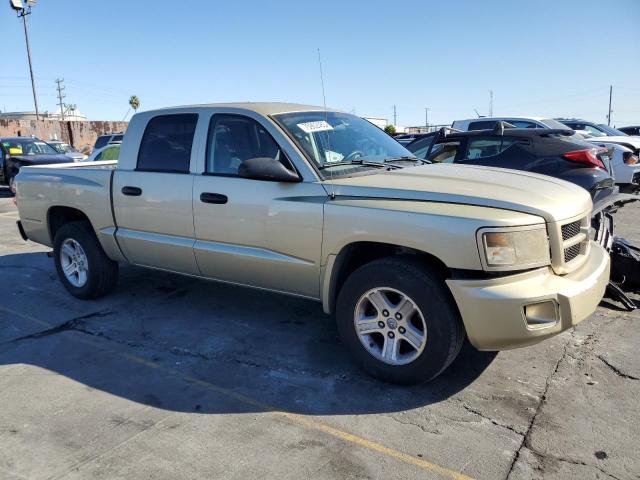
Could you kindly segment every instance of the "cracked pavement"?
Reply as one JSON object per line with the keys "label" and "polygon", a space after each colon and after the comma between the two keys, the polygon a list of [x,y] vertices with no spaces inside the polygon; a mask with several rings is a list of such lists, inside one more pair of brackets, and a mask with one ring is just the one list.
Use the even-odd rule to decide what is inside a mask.
{"label": "cracked pavement", "polygon": [[[0,272],[3,281],[0,317],[0,479],[166,478],[391,479],[455,478],[456,472],[478,479],[640,479],[640,373],[638,312],[625,312],[612,300],[575,329],[533,347],[497,353],[480,353],[466,346],[458,360],[436,382],[404,389],[376,382],[355,368],[339,341],[332,320],[313,302],[125,266],[116,292],[101,300],[85,302],[70,297],[58,282],[46,248],[22,241],[15,230],[15,207],[0,189]],[[631,205],[617,214],[618,233],[640,244],[640,206]]]}

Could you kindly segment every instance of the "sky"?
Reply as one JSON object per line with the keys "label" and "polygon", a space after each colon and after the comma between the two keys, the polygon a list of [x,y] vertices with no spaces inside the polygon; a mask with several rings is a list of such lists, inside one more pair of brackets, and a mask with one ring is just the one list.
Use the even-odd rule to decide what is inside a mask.
{"label": "sky", "polygon": [[[317,2],[262,0],[248,1],[238,0],[190,2],[162,0],[110,1],[39,0],[29,18],[30,39],[40,110],[55,111],[57,102],[55,78],[65,78],[66,102],[74,104],[92,120],[122,120],[127,113],[129,96],[138,95],[142,110],[185,104],[237,101],[283,101],[323,105],[318,53],[320,48],[327,106],[364,116],[385,118],[393,124],[393,105],[397,113],[396,125],[424,125],[427,107],[429,124],[444,124],[489,113],[489,91],[493,90],[493,114],[579,117],[606,123],[610,84],[613,88],[612,125],[640,124],[640,0],[516,1],[431,1],[325,0]],[[22,23],[4,0],[0,5],[1,56],[0,81],[0,108],[4,111],[34,110]]]}

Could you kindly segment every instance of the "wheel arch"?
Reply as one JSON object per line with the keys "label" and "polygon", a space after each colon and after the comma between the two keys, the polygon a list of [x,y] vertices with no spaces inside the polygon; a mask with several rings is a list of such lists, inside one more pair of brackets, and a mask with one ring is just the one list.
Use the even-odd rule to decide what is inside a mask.
{"label": "wheel arch", "polygon": [[66,206],[51,206],[47,211],[47,227],[50,239],[52,244],[56,233],[64,224],[75,221],[85,221],[89,223],[93,229],[91,222],[86,214],[78,208]]}
{"label": "wheel arch", "polygon": [[330,255],[324,274],[324,286],[322,294],[323,310],[329,314],[334,313],[337,296],[343,284],[350,274],[360,267],[372,261],[382,258],[401,255],[414,258],[418,262],[424,265],[429,265],[442,275],[442,279],[451,278],[451,271],[440,259],[428,252],[405,246],[380,242],[362,241],[357,241],[344,246],[337,255]]}

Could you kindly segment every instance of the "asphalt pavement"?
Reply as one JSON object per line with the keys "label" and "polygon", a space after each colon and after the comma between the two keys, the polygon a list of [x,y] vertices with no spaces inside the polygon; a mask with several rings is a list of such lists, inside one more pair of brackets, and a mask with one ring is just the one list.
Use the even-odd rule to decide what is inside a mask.
{"label": "asphalt pavement", "polygon": [[[374,380],[355,367],[340,342],[332,319],[314,302],[132,267],[122,267],[118,288],[107,298],[85,302],[71,297],[59,283],[47,248],[21,239],[15,227],[17,212],[6,189],[0,191],[0,479],[136,479],[428,479],[433,478],[524,479],[640,479],[640,313],[623,311],[616,302],[605,300],[594,315],[569,332],[532,347],[498,353],[480,353],[467,345],[455,363],[436,381],[415,387],[396,387]],[[640,206],[626,206],[617,216],[618,232],[640,245]]]}

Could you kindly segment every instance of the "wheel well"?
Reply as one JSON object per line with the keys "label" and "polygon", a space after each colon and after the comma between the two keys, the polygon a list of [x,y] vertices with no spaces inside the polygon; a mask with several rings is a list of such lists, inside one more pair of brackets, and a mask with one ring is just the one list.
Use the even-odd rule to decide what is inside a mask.
{"label": "wheel well", "polygon": [[356,242],[343,247],[337,257],[332,270],[329,295],[329,309],[333,313],[335,304],[338,294],[344,283],[351,273],[360,267],[372,261],[382,258],[399,255],[408,256],[412,256],[419,264],[428,265],[434,268],[441,274],[442,278],[449,278],[451,275],[449,268],[438,258],[428,253],[422,251],[407,247],[390,244],[374,242]]}
{"label": "wheel well", "polygon": [[52,242],[58,229],[65,224],[74,221],[86,221],[90,223],[88,217],[80,210],[70,207],[54,206],[49,209],[47,217],[47,220],[50,237]]}

